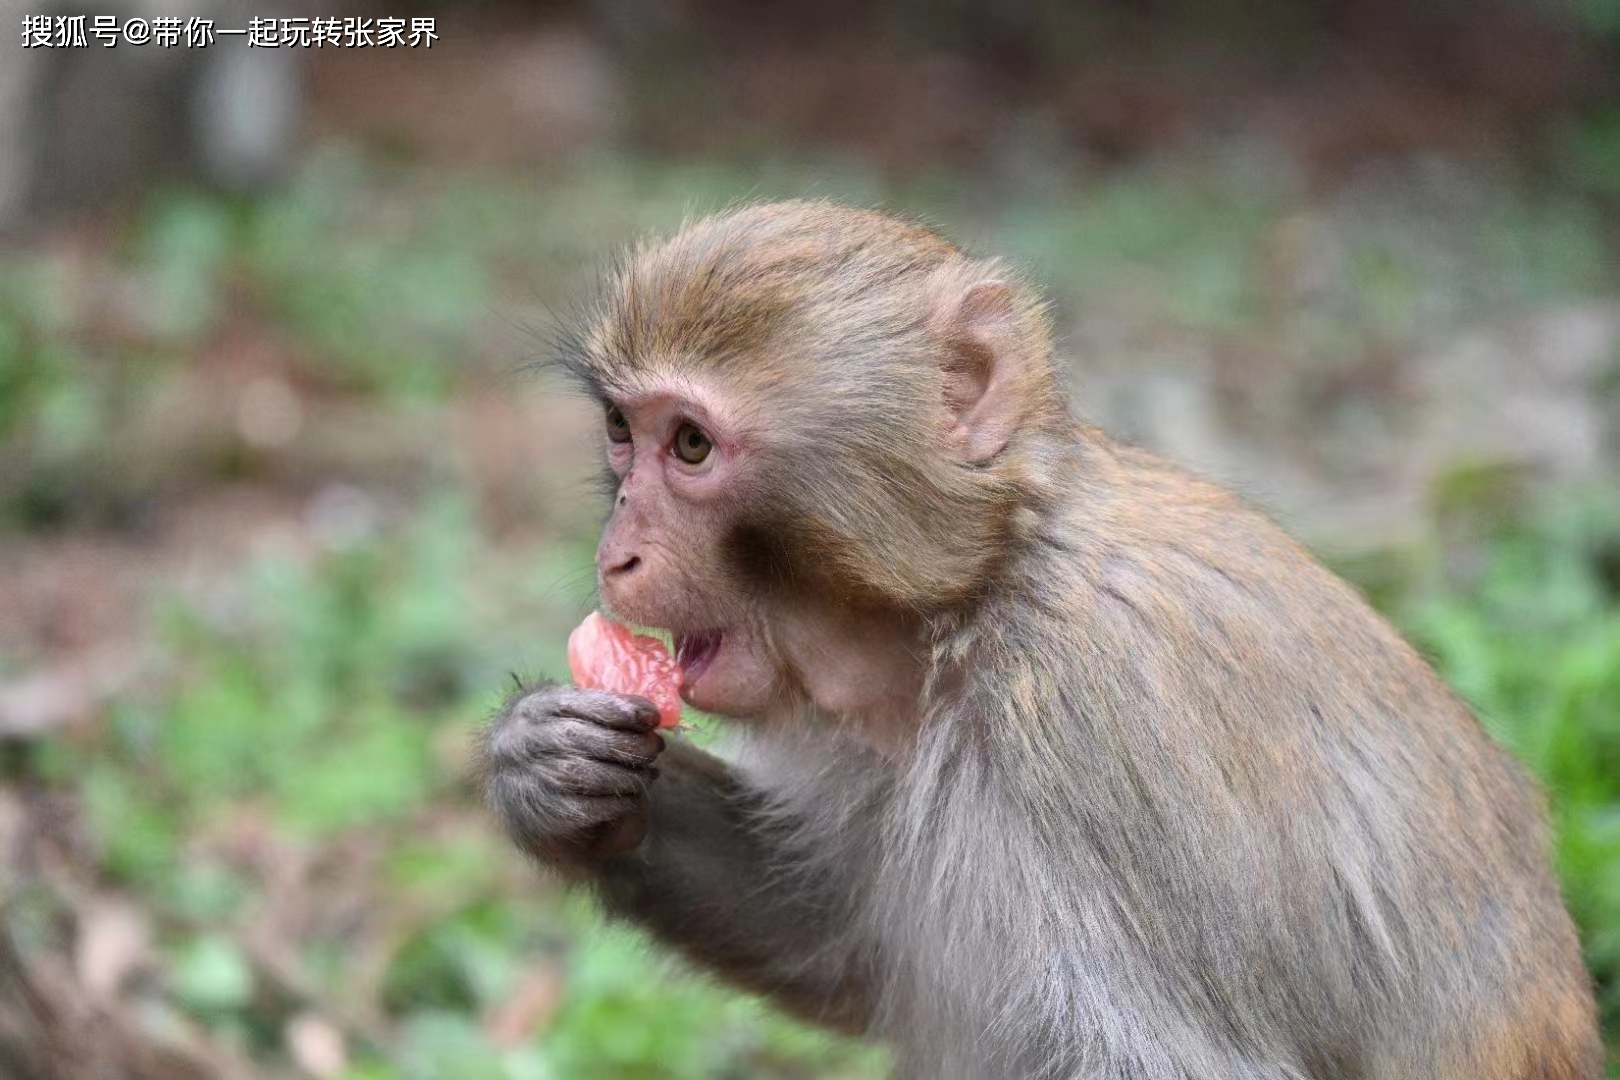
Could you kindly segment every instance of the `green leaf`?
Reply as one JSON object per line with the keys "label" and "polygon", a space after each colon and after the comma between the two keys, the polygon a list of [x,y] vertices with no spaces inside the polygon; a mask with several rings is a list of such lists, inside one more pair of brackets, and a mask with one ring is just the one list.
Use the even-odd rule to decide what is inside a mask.
{"label": "green leaf", "polygon": [[175,991],[181,1000],[194,1009],[205,1012],[237,1010],[247,1006],[253,992],[253,976],[246,960],[238,947],[228,937],[208,935],[194,939],[179,950],[173,961],[173,978]]}

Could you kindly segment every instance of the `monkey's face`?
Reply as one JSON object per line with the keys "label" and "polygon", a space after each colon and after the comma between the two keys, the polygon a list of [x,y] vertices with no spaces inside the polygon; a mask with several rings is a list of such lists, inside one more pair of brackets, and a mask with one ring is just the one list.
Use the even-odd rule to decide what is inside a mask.
{"label": "monkey's face", "polygon": [[733,716],[760,715],[790,691],[794,680],[767,631],[774,615],[764,597],[752,593],[729,554],[739,509],[752,485],[749,436],[736,415],[725,413],[690,383],[671,380],[651,380],[603,405],[608,462],[618,482],[612,513],[605,527],[597,554],[599,588],[605,606],[622,619],[669,630],[675,638],[675,654],[685,673],[684,698],[697,709]]}
{"label": "monkey's face", "polygon": [[807,701],[837,712],[860,711],[905,682],[919,619],[973,602],[1008,549],[1022,488],[1032,481],[1024,452],[1007,450],[1016,431],[1066,423],[1039,308],[990,266],[965,257],[930,234],[867,214],[845,219],[812,203],[721,216],[664,244],[638,249],[612,279],[596,319],[565,337],[562,361],[603,403],[607,453],[618,489],[597,557],[604,605],[625,620],[673,631],[691,705],[732,716],[759,716],[779,705]]}
{"label": "monkey's face", "polygon": [[[605,606],[623,620],[671,630],[684,675],[683,698],[697,709],[734,717],[758,718],[780,709],[809,704],[839,715],[890,708],[895,700],[915,702],[918,626],[913,613],[864,588],[847,573],[847,557],[830,538],[807,528],[813,515],[782,466],[781,417],[756,397],[667,373],[645,376],[603,403],[607,458],[619,486],[598,550],[599,589]],[[831,461],[818,464],[824,480],[843,487]]]}

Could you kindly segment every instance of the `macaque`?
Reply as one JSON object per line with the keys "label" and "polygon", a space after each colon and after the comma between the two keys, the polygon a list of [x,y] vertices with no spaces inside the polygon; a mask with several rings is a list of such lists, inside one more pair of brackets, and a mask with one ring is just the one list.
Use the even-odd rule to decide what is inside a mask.
{"label": "macaque", "polygon": [[688,705],[730,719],[738,744],[722,758],[655,731],[656,709],[644,699],[553,684],[522,689],[485,731],[487,798],[519,848],[592,888],[610,913],[640,925],[699,964],[813,1022],[887,1043],[911,1080],[1596,1080],[1601,1066],[1592,991],[1549,861],[1543,806],[1533,785],[1413,649],[1355,592],[1234,495],[1076,421],[1064,397],[1043,305],[1002,263],[971,257],[932,232],[871,212],[801,201],[736,208],[634,249],[610,278],[598,311],[568,339],[562,360],[600,403],[614,496],[596,560],[602,605],[623,620],[673,633]]}

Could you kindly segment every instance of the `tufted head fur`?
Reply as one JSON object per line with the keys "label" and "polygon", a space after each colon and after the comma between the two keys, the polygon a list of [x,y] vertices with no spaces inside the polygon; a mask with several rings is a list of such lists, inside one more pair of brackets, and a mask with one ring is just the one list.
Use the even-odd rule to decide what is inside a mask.
{"label": "tufted head fur", "polygon": [[747,206],[688,224],[673,239],[640,244],[609,275],[598,310],[567,341],[563,363],[600,397],[626,392],[655,376],[722,385],[746,423],[754,480],[749,518],[737,522],[730,541],[734,564],[760,585],[811,587],[832,582],[873,599],[924,608],[977,596],[1013,537],[1018,507],[1032,496],[1041,436],[1065,426],[1068,416],[1052,366],[1048,320],[1041,305],[997,263],[970,258],[931,231],[878,214],[811,201]]}

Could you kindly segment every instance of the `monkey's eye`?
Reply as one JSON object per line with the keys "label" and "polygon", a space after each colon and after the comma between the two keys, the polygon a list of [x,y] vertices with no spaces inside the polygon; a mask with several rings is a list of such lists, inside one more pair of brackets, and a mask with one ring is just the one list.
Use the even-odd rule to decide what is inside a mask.
{"label": "monkey's eye", "polygon": [[606,413],[606,427],[609,440],[615,443],[627,443],[631,441],[631,434],[629,426],[621,410],[615,406],[608,406]]}
{"label": "monkey's eye", "polygon": [[712,448],[711,440],[699,429],[690,423],[681,425],[675,436],[674,452],[683,462],[693,465],[699,464],[707,458]]}

